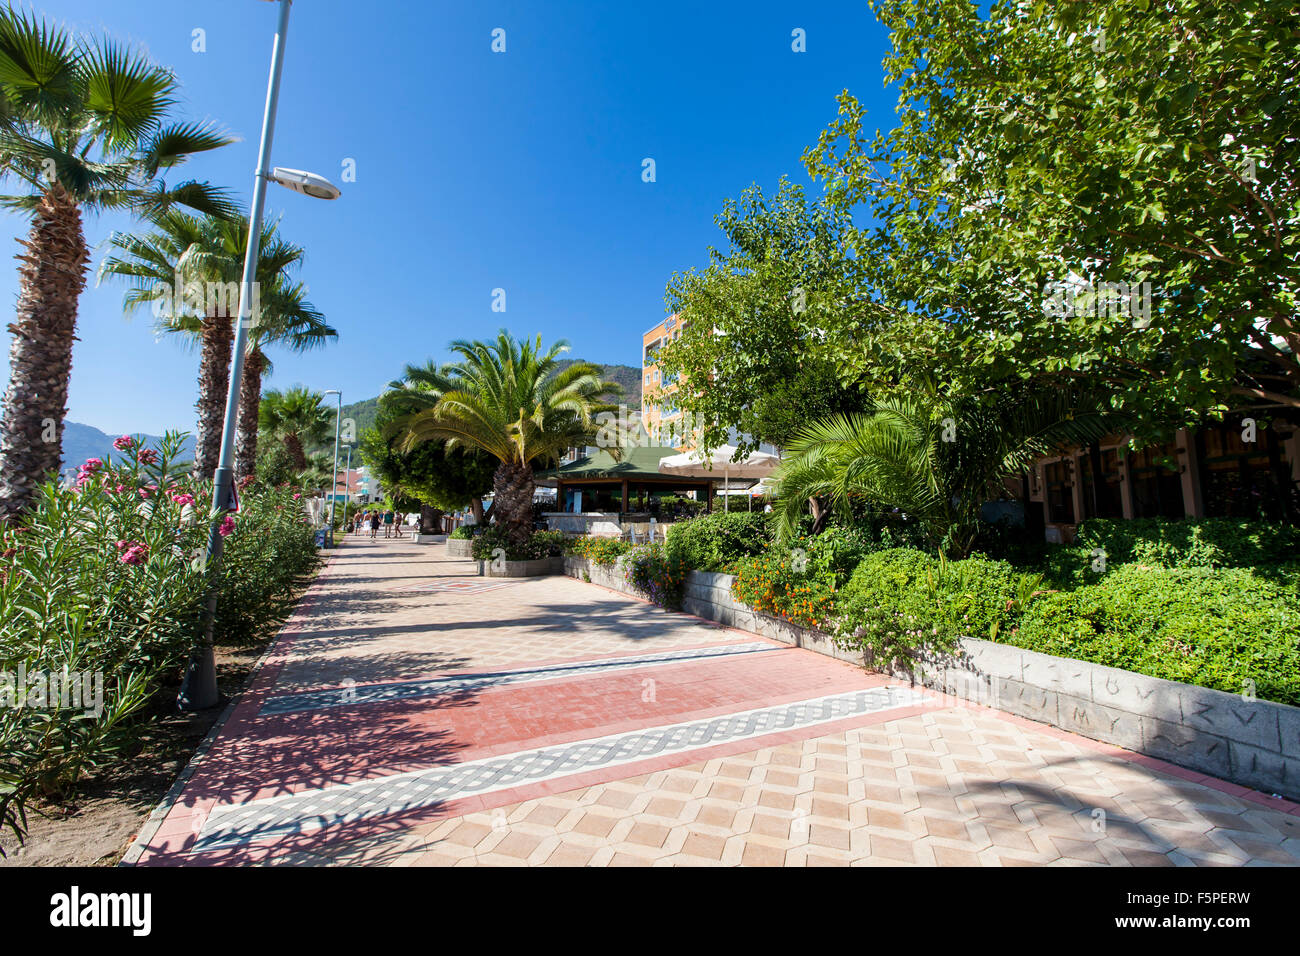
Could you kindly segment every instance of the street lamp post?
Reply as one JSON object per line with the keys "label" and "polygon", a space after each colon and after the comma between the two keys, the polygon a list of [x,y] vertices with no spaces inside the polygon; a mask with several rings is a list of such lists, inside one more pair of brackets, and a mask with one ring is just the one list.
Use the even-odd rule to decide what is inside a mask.
{"label": "street lamp post", "polygon": [[344,485],[345,491],[345,499],[344,520],[346,525],[350,511],[351,498],[350,487],[350,477],[351,471],[350,464],[353,445],[349,444],[347,447],[347,463],[345,467]]}
{"label": "street lamp post", "polygon": [[178,704],[182,710],[201,710],[217,705],[218,698],[213,642],[223,537],[220,532],[225,514],[235,508],[233,461],[239,394],[249,326],[257,319],[249,314],[260,249],[259,244],[267,183],[273,181],[314,198],[338,198],[339,190],[322,177],[302,171],[269,167],[289,17],[292,0],[279,0],[280,10],[273,50],[255,178],[239,305],[219,459],[213,480],[212,518],[208,538],[205,567],[210,578],[202,642],[192,653],[178,698]]}
{"label": "street lamp post", "polygon": [[338,404],[336,418],[336,432],[333,456],[333,475],[331,484],[330,499],[329,522],[332,536],[334,528],[336,494],[337,490],[337,473],[338,455],[341,421],[341,390],[331,390],[324,391],[323,395],[336,394]]}

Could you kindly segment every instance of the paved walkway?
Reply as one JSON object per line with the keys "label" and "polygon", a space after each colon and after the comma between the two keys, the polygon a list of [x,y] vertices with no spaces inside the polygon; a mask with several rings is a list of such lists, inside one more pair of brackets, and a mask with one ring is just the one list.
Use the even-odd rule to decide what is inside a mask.
{"label": "paved walkway", "polygon": [[1300,807],[1032,722],[907,688],[843,662],[655,607],[570,578],[501,579],[477,578],[474,562],[447,557],[445,547],[357,537],[336,552],[183,788],[140,837],[142,864],[637,865],[1220,865],[1300,863]]}

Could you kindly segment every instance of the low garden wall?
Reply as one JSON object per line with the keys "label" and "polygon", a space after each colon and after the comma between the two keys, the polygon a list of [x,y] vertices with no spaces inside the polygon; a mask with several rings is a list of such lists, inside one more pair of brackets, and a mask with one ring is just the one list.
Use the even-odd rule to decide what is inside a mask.
{"label": "low garden wall", "polygon": [[[894,676],[966,700],[1040,722],[1269,793],[1300,800],[1300,708],[1138,674],[1093,663],[1071,660],[981,639],[965,638],[955,655],[931,655],[918,660],[914,672],[896,672]],[[732,575],[692,571],[688,573],[682,610],[697,616],[868,667],[863,652],[839,649],[828,635],[756,612],[737,601],[731,594]],[[621,566],[599,566],[577,557],[565,557],[564,574],[626,593],[637,593],[625,582]]]}
{"label": "low garden wall", "polygon": [[446,543],[448,556],[455,557],[463,557],[468,558],[472,557],[472,549],[473,541],[469,539],[448,538]]}

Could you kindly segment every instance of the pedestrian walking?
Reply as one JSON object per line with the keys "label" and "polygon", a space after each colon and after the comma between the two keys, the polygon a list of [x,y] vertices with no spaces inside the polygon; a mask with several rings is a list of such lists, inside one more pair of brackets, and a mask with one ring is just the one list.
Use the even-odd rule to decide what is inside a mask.
{"label": "pedestrian walking", "polygon": [[379,513],[376,511],[371,513],[370,518],[370,536],[372,539],[376,538],[379,526],[381,522]]}
{"label": "pedestrian walking", "polygon": [[383,517],[383,521],[385,533],[385,538],[389,538],[391,535],[394,518],[394,513],[392,509],[384,511]]}

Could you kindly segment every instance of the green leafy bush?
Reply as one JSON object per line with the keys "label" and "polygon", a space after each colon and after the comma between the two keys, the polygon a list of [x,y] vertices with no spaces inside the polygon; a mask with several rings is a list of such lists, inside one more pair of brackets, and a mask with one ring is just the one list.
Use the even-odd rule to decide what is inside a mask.
{"label": "green leafy bush", "polygon": [[664,547],[658,543],[634,547],[624,556],[625,580],[657,604],[675,610],[681,609],[685,586],[686,569],[666,554]]}
{"label": "green leafy bush", "polygon": [[1043,593],[1042,575],[1022,573],[1008,563],[977,555],[958,561],[949,561],[910,549],[891,549],[867,555],[840,592],[836,634],[842,645],[866,648],[875,658],[891,664],[904,663],[910,654],[922,648],[941,651],[951,651],[960,637],[996,638],[1014,628],[1022,615]]}
{"label": "green leafy bush", "polygon": [[710,572],[727,571],[738,559],[760,555],[772,544],[773,538],[768,515],[760,512],[717,512],[669,525],[665,547],[669,557],[690,569]]}
{"label": "green leafy bush", "polygon": [[503,551],[507,561],[522,561],[537,560],[562,554],[567,538],[561,531],[534,531],[522,545],[512,543],[505,528],[497,525],[490,525],[472,538],[473,542],[471,552],[474,559],[482,561],[493,560],[498,550]]}
{"label": "green leafy bush", "polygon": [[1150,518],[1133,520],[1089,519],[1080,526],[1076,544],[1085,550],[1104,549],[1109,564],[1134,563],[1167,567],[1253,567],[1293,562],[1300,558],[1300,526],[1225,518],[1179,519]]}
{"label": "green leafy bush", "polygon": [[565,553],[571,555],[584,558],[597,565],[606,566],[613,565],[619,557],[629,552],[633,546],[616,538],[583,535],[569,539],[565,545]]}
{"label": "green leafy bush", "polygon": [[449,534],[449,538],[457,540],[469,540],[474,539],[478,525],[461,525],[456,528]]}
{"label": "green leafy bush", "polygon": [[1300,706],[1300,598],[1294,583],[1283,584],[1248,569],[1161,568],[1126,565],[1111,570],[1099,582],[1070,591],[1047,595],[1035,601],[1006,640],[1017,646],[1234,693],[1249,689],[1262,698]]}

